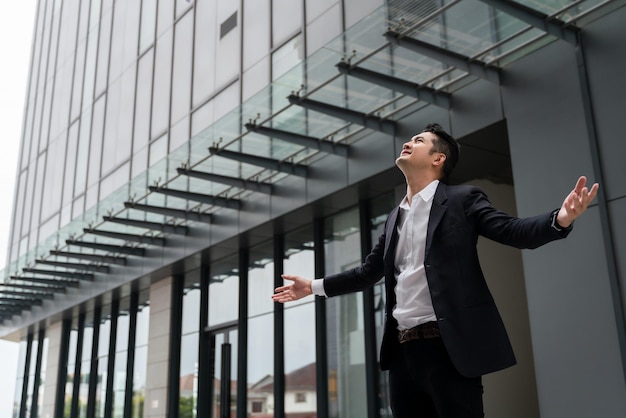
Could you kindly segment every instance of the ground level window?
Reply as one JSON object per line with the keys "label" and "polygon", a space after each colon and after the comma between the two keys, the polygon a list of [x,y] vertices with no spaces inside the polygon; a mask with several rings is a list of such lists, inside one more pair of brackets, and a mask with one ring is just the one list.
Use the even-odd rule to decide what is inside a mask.
{"label": "ground level window", "polygon": [[306,393],[298,392],[300,393],[296,393],[296,403],[302,403],[306,402]]}
{"label": "ground level window", "polygon": [[253,402],[252,403],[252,413],[259,413],[263,412],[263,402],[261,401],[255,401]]}

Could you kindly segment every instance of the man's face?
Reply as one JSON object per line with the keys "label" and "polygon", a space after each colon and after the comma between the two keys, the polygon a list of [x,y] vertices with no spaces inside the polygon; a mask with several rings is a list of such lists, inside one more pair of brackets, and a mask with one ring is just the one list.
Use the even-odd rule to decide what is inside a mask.
{"label": "man's face", "polygon": [[430,166],[432,161],[440,157],[441,153],[432,152],[433,148],[433,139],[436,139],[436,135],[430,132],[421,132],[412,137],[411,139],[403,144],[402,150],[400,155],[396,160],[396,164],[399,168],[410,167],[420,168]]}

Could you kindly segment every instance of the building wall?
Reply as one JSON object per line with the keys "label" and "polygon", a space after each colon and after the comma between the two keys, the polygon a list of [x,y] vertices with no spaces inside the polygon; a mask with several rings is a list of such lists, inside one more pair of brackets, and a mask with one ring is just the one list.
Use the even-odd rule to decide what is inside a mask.
{"label": "building wall", "polygon": [[[171,151],[282,73],[286,68],[311,53],[381,2],[292,0],[194,2],[133,0],[126,2],[91,1],[102,8],[87,9],[84,2],[41,2],[38,15],[11,246],[12,260]],[[567,240],[532,251],[503,254],[481,241],[481,251],[496,278],[512,269],[511,286],[491,282],[521,363],[515,368],[485,378],[487,414],[503,416],[513,409],[523,416],[561,417],[618,416],[626,407],[622,357],[618,338],[623,335],[614,305],[600,209],[595,203]],[[501,86],[479,80],[454,93],[451,112],[431,106],[418,111],[418,121],[444,120],[455,136],[463,137],[505,119],[508,130],[515,188],[483,184],[509,208],[515,203],[518,215],[527,216],[558,207],[580,173],[594,178],[574,47],[558,40],[505,68]],[[166,416],[167,376],[171,279],[157,281],[164,273],[156,269],[182,261],[197,265],[200,251],[227,242],[213,253],[236,253],[239,246],[274,235],[273,225],[239,240],[230,238],[284,215],[275,230],[290,231],[294,218],[319,219],[356,204],[365,195],[377,195],[377,188],[351,186],[388,171],[404,139],[415,130],[416,114],[406,116],[394,141],[379,133],[371,133],[357,143],[348,159],[331,155],[317,161],[310,179],[292,177],[281,181],[281,193],[255,201],[232,223],[209,228],[201,225],[186,238],[172,238],[173,249],[121,267],[110,281],[79,289],[55,300],[55,307],[32,312],[34,322],[51,312],[55,314],[108,292],[112,293],[134,278],[152,275],[146,398],[146,416]],[[625,269],[626,230],[623,215],[625,191],[620,156],[626,151],[619,137],[626,60],[622,53],[624,7],[585,28],[585,42],[600,149],[600,154],[618,270]],[[361,329],[356,328],[352,356],[365,369]],[[237,27],[220,40],[219,27],[236,13]],[[236,315],[237,292],[221,300]],[[337,302],[339,310],[357,305],[347,298]],[[51,321],[52,345],[59,322]],[[367,390],[362,380],[353,397]],[[314,324],[311,308],[307,319]],[[379,188],[389,192],[390,183]]]}
{"label": "building wall", "polygon": [[58,230],[186,142],[191,137],[252,96],[286,71],[382,4],[381,0],[358,1],[354,0],[263,0],[217,1],[201,0],[59,1],[39,1],[35,27],[29,86],[26,101],[24,125],[8,260],[15,261]]}
{"label": "building wall", "polygon": [[[578,222],[568,240],[547,246],[541,250],[524,252],[523,256],[541,417],[581,416],[612,417],[622,414],[626,407],[624,375],[619,339],[623,332],[609,277],[609,268],[600,211],[596,201]],[[509,131],[518,213],[523,216],[559,206],[563,198],[572,188],[579,175],[587,175],[591,182],[596,180],[581,93],[575,48],[563,42],[556,42],[507,67],[502,90],[503,105]],[[600,92],[621,90],[626,61],[618,46],[625,34],[622,24],[626,11],[623,7],[609,17],[596,22],[585,29],[583,36],[587,58],[594,109],[601,150],[601,170],[604,176],[601,186],[607,192],[609,209],[612,214],[623,204],[624,194],[617,159],[625,150],[623,141],[614,140],[621,134],[612,110],[625,107],[624,99],[613,94],[604,95]],[[615,243],[623,243],[626,235],[622,225],[613,218],[610,232]],[[615,253],[622,272],[626,252]],[[600,38],[604,46],[592,51],[588,48]]]}

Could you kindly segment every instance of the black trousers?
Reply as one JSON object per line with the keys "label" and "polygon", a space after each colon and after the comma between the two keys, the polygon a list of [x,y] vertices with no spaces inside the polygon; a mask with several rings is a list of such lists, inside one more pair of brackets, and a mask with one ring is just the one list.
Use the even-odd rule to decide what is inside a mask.
{"label": "black trousers", "polygon": [[441,338],[431,338],[404,342],[398,346],[394,356],[393,364],[389,372],[390,388],[390,401],[394,418],[484,418],[482,398],[483,389],[480,377],[468,378],[461,375],[452,364]]}

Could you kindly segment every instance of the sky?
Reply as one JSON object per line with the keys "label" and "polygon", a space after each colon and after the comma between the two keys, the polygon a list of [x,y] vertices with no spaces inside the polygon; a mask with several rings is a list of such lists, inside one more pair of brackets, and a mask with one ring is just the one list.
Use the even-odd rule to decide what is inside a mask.
{"label": "sky", "polygon": [[[0,122],[2,150],[0,154],[0,196],[4,196],[0,204],[0,269],[4,269],[6,265],[7,244],[9,239],[18,155],[21,137],[23,113],[29,67],[36,4],[36,0],[22,0],[18,1],[4,1],[0,3]],[[17,367],[18,347],[17,343],[0,340],[0,417],[11,417]]]}

